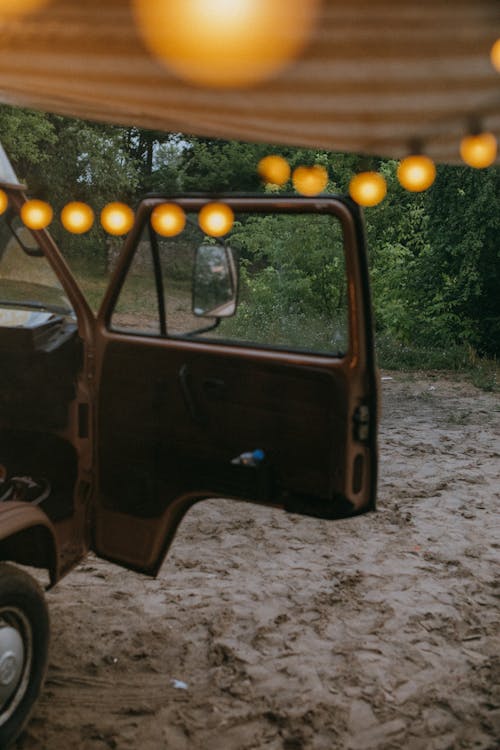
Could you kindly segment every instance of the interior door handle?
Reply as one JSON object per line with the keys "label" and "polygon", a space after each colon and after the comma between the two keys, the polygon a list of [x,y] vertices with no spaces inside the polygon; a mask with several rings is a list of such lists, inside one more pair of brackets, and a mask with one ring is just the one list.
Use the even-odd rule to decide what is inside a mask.
{"label": "interior door handle", "polygon": [[179,371],[179,378],[182,392],[185,404],[190,415],[193,420],[198,423],[202,423],[205,422],[205,418],[198,406],[191,387],[189,369],[187,364],[183,364]]}
{"label": "interior door handle", "polygon": [[211,378],[203,380],[203,386],[204,392],[207,396],[207,397],[216,399],[221,397],[225,394],[226,390],[226,384],[224,380],[216,378]]}

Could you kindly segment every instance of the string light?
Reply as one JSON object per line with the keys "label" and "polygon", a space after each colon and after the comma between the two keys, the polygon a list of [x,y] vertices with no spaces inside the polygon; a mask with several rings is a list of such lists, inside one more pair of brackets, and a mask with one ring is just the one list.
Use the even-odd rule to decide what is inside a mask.
{"label": "string light", "polygon": [[120,236],[129,232],[134,223],[134,213],[130,207],[123,203],[119,202],[111,202],[102,209],[100,217],[101,224],[107,233],[116,236]]}
{"label": "string light", "polygon": [[42,200],[33,199],[25,202],[21,208],[20,214],[23,222],[28,228],[35,230],[40,230],[45,228],[51,223],[53,216],[53,211],[50,205]]}
{"label": "string light", "polygon": [[23,15],[27,13],[35,11],[47,4],[48,0],[0,0],[0,18],[11,18]]}
{"label": "string light", "polygon": [[66,205],[61,212],[61,222],[66,230],[75,234],[82,234],[90,230],[94,222],[94,213],[91,207],[82,202],[74,201]]}
{"label": "string light", "polygon": [[434,162],[427,156],[420,154],[413,154],[403,159],[398,166],[397,171],[397,176],[400,183],[407,190],[413,192],[421,192],[429,188],[434,182],[436,175],[436,168]]}
{"label": "string light", "polygon": [[6,210],[8,206],[8,197],[5,191],[4,191],[0,189],[0,214],[3,214]]}
{"label": "string light", "polygon": [[176,235],[183,231],[186,223],[186,217],[182,208],[176,204],[170,203],[164,203],[154,208],[151,215],[151,224],[153,228],[160,236],[171,237]]}
{"label": "string light", "polygon": [[349,193],[353,200],[360,205],[368,207],[372,207],[380,203],[385,197],[387,193],[387,184],[385,179],[381,174],[372,171],[368,171],[357,174],[351,179],[349,187]]}
{"label": "string light", "polygon": [[260,160],[258,164],[258,174],[265,183],[282,186],[290,179],[291,169],[286,159],[278,155],[268,155]]}
{"label": "string light", "polygon": [[495,41],[491,49],[490,56],[493,67],[500,73],[500,38]]}
{"label": "string light", "polygon": [[274,75],[298,56],[311,36],[320,6],[320,0],[181,0],[132,0],[138,28],[149,50],[180,77],[197,85],[213,87],[230,87],[254,85]]}
{"label": "string light", "polygon": [[461,141],[460,146],[460,153],[461,157],[466,164],[472,167],[480,169],[488,167],[495,162],[497,155],[497,149],[498,147],[497,140],[493,134],[489,132],[484,132],[465,136]]}
{"label": "string light", "polygon": [[218,237],[225,235],[231,230],[234,222],[234,214],[231,208],[226,204],[214,202],[205,205],[199,212],[198,220],[200,228],[208,235]]}
{"label": "string light", "polygon": [[325,167],[319,165],[315,165],[310,167],[302,166],[297,167],[294,171],[292,177],[293,184],[296,190],[303,195],[312,196],[319,194],[324,190],[328,182],[328,173]]}

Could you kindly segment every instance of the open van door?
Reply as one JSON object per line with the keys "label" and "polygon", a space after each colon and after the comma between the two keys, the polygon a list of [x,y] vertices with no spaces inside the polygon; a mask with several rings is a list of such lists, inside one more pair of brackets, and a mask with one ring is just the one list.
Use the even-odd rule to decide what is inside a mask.
{"label": "open van door", "polygon": [[[377,390],[367,263],[360,209],[348,200],[335,197],[224,197],[217,200],[232,210],[235,220],[222,239],[207,236],[199,225],[199,212],[211,202],[207,197],[148,198],[140,204],[134,229],[129,235],[98,317],[96,335],[97,394],[97,496],[94,520],[94,548],[97,554],[143,572],[156,574],[183,515],[196,500],[216,496],[250,501],[327,519],[345,518],[375,507],[377,463]],[[182,232],[166,237],[157,219],[166,203],[187,220]],[[235,305],[235,275],[239,268],[239,301]]]}

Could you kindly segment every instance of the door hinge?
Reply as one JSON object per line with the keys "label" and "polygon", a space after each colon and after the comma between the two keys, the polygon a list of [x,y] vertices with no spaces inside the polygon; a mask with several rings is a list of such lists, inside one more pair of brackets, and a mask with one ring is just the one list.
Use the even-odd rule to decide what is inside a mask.
{"label": "door hinge", "polygon": [[354,426],[354,438],[361,442],[367,442],[370,436],[370,411],[368,405],[360,405],[355,411],[353,416]]}

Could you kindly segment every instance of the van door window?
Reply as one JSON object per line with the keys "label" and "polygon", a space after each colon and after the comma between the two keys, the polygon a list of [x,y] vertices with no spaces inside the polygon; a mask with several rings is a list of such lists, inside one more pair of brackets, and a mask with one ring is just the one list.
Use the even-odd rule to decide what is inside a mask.
{"label": "van door window", "polygon": [[114,330],[144,335],[161,335],[162,331],[159,309],[157,281],[155,277],[155,263],[149,229],[146,227],[137,246],[135,254],[119,296],[111,320],[111,326]]}
{"label": "van door window", "polygon": [[185,337],[268,348],[343,356],[347,351],[349,343],[349,325],[346,272],[342,228],[336,216],[323,214],[280,214],[271,215],[249,214],[237,216],[233,229],[224,241],[239,261],[239,303],[234,317],[220,320],[215,328],[215,319],[196,316],[192,308],[193,269],[196,250],[204,243],[221,243],[208,237],[198,228],[195,214],[189,216],[185,231],[173,238],[162,237],[147,228],[137,250],[112,318],[112,327],[117,330],[161,335],[161,328],[154,285],[153,258],[157,249],[161,272],[160,293],[163,297],[166,318],[165,335],[169,337]]}

